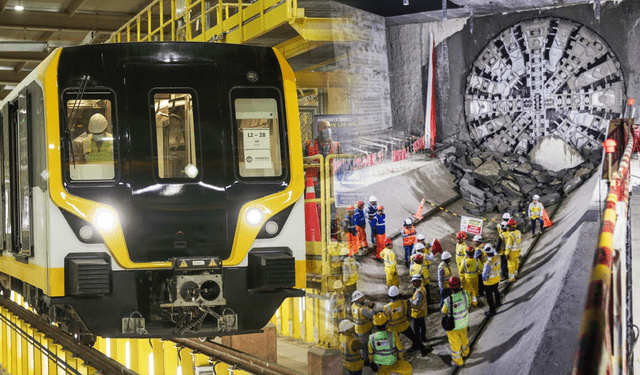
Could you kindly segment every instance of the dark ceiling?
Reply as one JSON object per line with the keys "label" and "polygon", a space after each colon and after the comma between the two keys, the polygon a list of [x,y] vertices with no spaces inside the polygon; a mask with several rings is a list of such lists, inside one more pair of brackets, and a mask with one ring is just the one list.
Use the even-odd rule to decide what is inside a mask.
{"label": "dark ceiling", "polygon": [[[442,0],[334,0],[340,3],[372,13],[385,17],[389,17],[442,10]],[[461,7],[455,4],[450,1],[447,1],[447,9],[456,9]],[[404,5],[404,1],[408,1],[408,5]]]}

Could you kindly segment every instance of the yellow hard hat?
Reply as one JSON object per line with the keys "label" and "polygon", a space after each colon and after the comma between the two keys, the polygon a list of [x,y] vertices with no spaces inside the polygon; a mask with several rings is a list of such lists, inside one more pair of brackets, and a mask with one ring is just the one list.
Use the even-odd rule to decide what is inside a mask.
{"label": "yellow hard hat", "polygon": [[374,325],[379,326],[385,325],[388,320],[386,316],[383,312],[379,312],[375,314],[373,320]]}
{"label": "yellow hard hat", "polygon": [[346,320],[342,320],[339,325],[339,332],[343,333],[348,331],[349,330],[354,328],[354,324],[352,321],[348,320],[344,319]]}
{"label": "yellow hard hat", "polygon": [[349,253],[349,251],[347,247],[342,247],[342,249],[340,251],[339,255],[342,256],[347,256]]}
{"label": "yellow hard hat", "polygon": [[335,282],[334,280],[333,286],[332,284],[334,290],[335,289],[340,289],[344,286],[343,285],[342,281],[338,280],[336,280]]}

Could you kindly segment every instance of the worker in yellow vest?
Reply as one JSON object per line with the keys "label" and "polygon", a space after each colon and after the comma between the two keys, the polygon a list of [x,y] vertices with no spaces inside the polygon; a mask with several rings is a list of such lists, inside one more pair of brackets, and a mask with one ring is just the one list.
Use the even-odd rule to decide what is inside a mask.
{"label": "worker in yellow vest", "polygon": [[90,136],[85,137],[82,141],[84,158],[87,163],[113,163],[113,135],[107,132],[108,122],[104,115],[96,112],[89,120],[87,129]]}
{"label": "worker in yellow vest", "polygon": [[452,256],[448,251],[444,251],[441,257],[442,261],[438,267],[438,284],[440,292],[441,297],[440,302],[440,307],[442,307],[445,298],[447,298],[451,293],[449,286],[448,281],[452,274],[451,266],[450,265]]}
{"label": "worker in yellow vest", "polygon": [[506,247],[505,254],[508,258],[508,262],[509,282],[515,282],[518,273],[519,265],[519,258],[521,250],[520,246],[521,240],[521,232],[517,228],[517,223],[514,219],[510,219],[508,223],[508,230],[505,247]]}
{"label": "worker in yellow vest", "polygon": [[361,355],[361,351],[366,348],[366,344],[357,337],[354,330],[354,323],[349,320],[342,320],[339,325],[340,339],[340,344],[343,360],[343,366],[347,371],[349,375],[361,375],[364,365],[364,361]]}
{"label": "worker in yellow vest", "polygon": [[428,314],[427,301],[427,296],[425,288],[422,284],[422,276],[418,274],[412,276],[411,281],[414,288],[414,294],[409,300],[411,311],[411,316],[413,319],[413,326],[414,332],[419,338],[421,342],[427,342],[425,318]]}
{"label": "worker in yellow vest", "polygon": [[334,290],[329,299],[329,306],[332,325],[331,329],[328,333],[329,337],[326,338],[326,343],[331,347],[337,347],[339,343],[339,323],[346,318],[346,312],[347,304],[344,292],[344,287],[341,280],[335,280],[332,285],[333,290]]}
{"label": "worker in yellow vest", "polygon": [[408,351],[408,353],[420,350],[423,357],[427,355],[428,351],[420,341],[418,337],[412,329],[407,319],[409,309],[407,300],[399,300],[399,289],[395,286],[391,286],[388,292],[391,302],[384,306],[383,311],[388,320],[388,329],[392,332],[401,333],[412,341],[412,346]]}
{"label": "worker in yellow vest", "polygon": [[[476,250],[474,256],[478,261],[478,265],[479,269],[482,269],[486,260],[486,255],[483,250],[484,246],[484,241],[482,235],[479,234],[474,236],[472,243],[472,247]],[[478,297],[483,297],[485,294],[484,285],[481,279],[478,279]]]}
{"label": "worker in yellow vest", "polygon": [[463,289],[470,295],[472,303],[474,307],[478,304],[477,300],[478,290],[478,275],[481,271],[479,264],[480,262],[474,257],[475,253],[475,249],[469,245],[466,256],[463,262],[463,267],[461,275],[461,278]]}
{"label": "worker in yellow vest", "polygon": [[[373,325],[372,323],[374,314],[373,309],[374,304],[372,301],[367,307],[365,304],[365,294],[361,291],[357,290],[352,294],[351,303],[352,301],[351,311],[355,324],[355,331],[358,335],[361,341],[366,343],[369,339]],[[368,356],[365,349],[362,353],[366,366],[369,363]]]}
{"label": "worker in yellow vest", "polygon": [[413,375],[413,370],[411,364],[403,359],[402,353],[403,349],[403,345],[398,334],[390,330],[385,330],[385,325],[389,319],[384,313],[380,312],[374,316],[373,322],[376,329],[376,333],[371,335],[368,344],[368,353],[372,370],[378,374],[386,375],[393,373],[403,375]]}
{"label": "worker in yellow vest", "polygon": [[532,236],[536,236],[536,223],[540,222],[540,234],[542,234],[544,227],[544,222],[542,217],[543,213],[544,207],[539,201],[540,197],[537,194],[533,196],[533,202],[530,203],[528,207],[528,215],[531,221]]}
{"label": "worker in yellow vest", "polygon": [[425,246],[419,243],[415,245],[418,250],[412,258],[413,263],[410,268],[410,276],[418,275],[422,275],[422,284],[425,288],[427,295],[427,303],[430,303],[431,299],[430,288],[430,277],[429,266],[434,258],[432,254],[428,253],[423,254],[420,250]]}
{"label": "worker in yellow vest", "polygon": [[399,287],[399,278],[397,270],[397,266],[396,255],[393,249],[393,241],[390,239],[386,239],[385,248],[381,251],[380,255],[383,260],[385,269],[384,267],[386,278],[386,283],[388,287],[393,286]]}
{"label": "worker in yellow vest", "polygon": [[[506,231],[506,224],[511,218],[511,217],[510,213],[504,213],[502,216],[502,220],[501,222],[497,224],[496,229],[499,234],[505,231]],[[502,224],[504,223],[504,229],[502,225]]]}
{"label": "worker in yellow vest", "polygon": [[454,276],[450,278],[449,283],[452,290],[452,295],[446,299],[441,311],[444,316],[451,311],[453,315],[455,323],[454,329],[446,332],[450,344],[452,359],[454,366],[462,366],[464,362],[463,358],[469,355],[469,343],[467,334],[469,321],[469,296],[467,292],[461,289],[460,279]]}
{"label": "worker in yellow vest", "polygon": [[457,269],[459,274],[461,273],[463,261],[466,255],[466,251],[467,247],[466,243],[467,235],[464,231],[459,231],[456,236],[456,245],[455,252]]}
{"label": "worker in yellow vest", "polygon": [[350,293],[357,289],[358,273],[358,269],[360,265],[353,257],[348,248],[344,247],[341,250],[340,254],[342,262],[342,272],[344,288],[345,292]]}
{"label": "worker in yellow vest", "polygon": [[498,235],[498,239],[496,244],[496,248],[497,252],[500,257],[501,261],[501,277],[504,281],[508,279],[508,273],[507,258],[505,254],[506,246],[506,238],[509,234],[508,233],[508,224],[507,226],[508,221],[506,222],[502,221],[500,225],[501,230]]}
{"label": "worker in yellow vest", "polygon": [[488,258],[484,266],[482,273],[482,277],[484,281],[489,309],[485,314],[487,316],[492,316],[496,314],[496,308],[500,306],[500,295],[498,287],[500,279],[501,259],[491,244],[486,244],[484,248]]}

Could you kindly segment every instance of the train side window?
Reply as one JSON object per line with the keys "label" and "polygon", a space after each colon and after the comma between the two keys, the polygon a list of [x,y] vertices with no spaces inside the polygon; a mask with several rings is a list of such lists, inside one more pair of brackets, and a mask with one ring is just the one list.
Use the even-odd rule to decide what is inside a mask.
{"label": "train side window", "polygon": [[188,93],[154,93],[154,100],[155,122],[156,126],[157,166],[158,177],[162,179],[195,179],[199,173],[197,167],[193,96]]}
{"label": "train side window", "polygon": [[77,181],[90,180],[111,180],[115,178],[114,140],[113,133],[113,113],[111,99],[92,99],[70,100],[66,102],[71,138],[71,146],[69,150],[69,173],[71,180]]}
{"label": "train side window", "polygon": [[277,101],[272,98],[238,98],[234,100],[238,148],[239,173],[241,177],[278,177],[282,175],[282,167],[278,111]]}

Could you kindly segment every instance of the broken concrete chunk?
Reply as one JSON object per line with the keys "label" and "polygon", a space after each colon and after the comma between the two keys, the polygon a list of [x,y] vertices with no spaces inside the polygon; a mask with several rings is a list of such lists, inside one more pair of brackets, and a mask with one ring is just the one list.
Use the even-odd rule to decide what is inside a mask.
{"label": "broken concrete chunk", "polygon": [[548,170],[557,171],[567,168],[572,168],[582,163],[584,159],[578,150],[558,136],[550,135],[541,139],[533,148],[528,155],[529,160],[533,163],[539,164]]}

